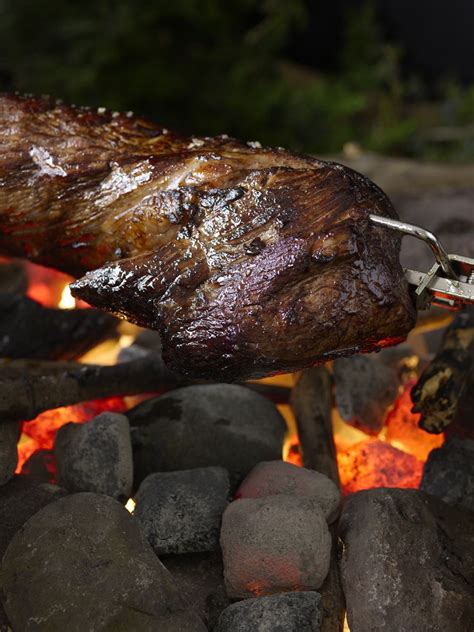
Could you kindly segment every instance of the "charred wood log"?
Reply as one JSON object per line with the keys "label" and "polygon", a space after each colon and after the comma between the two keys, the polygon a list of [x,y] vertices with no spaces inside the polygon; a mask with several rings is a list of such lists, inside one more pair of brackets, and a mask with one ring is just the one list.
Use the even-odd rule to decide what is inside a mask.
{"label": "charred wood log", "polygon": [[295,416],[302,453],[303,467],[316,470],[326,475],[338,485],[340,485],[336,456],[336,452],[333,437],[331,416],[332,400],[332,382],[330,374],[325,367],[321,366],[303,372],[292,392],[291,403]]}
{"label": "charred wood log", "polygon": [[40,360],[50,360],[57,359],[70,360],[78,357],[104,340],[115,336],[117,327],[119,321],[114,317],[95,310],[87,309],[67,310],[46,308],[26,297],[12,294],[0,294],[0,356],[15,359],[25,358]]}
{"label": "charred wood log", "polygon": [[[295,415],[302,454],[303,466],[309,469],[313,469],[325,474],[340,487],[340,482],[337,464],[336,452],[333,435],[331,414],[332,404],[332,382],[330,374],[323,365],[303,372],[292,392],[291,403]],[[329,571],[325,581],[319,591],[322,597],[322,604],[323,617],[321,627],[321,632],[342,632],[345,607],[345,601],[340,579],[337,558],[337,521],[330,526],[332,540],[331,559]]]}
{"label": "charred wood log", "polygon": [[428,432],[436,434],[441,433],[455,419],[461,399],[474,369],[474,308],[468,308],[456,316],[452,324],[446,332],[439,350],[432,362],[424,371],[411,393],[413,404],[413,412],[421,413],[420,427]]}
{"label": "charred wood log", "polygon": [[4,423],[0,422],[0,486],[1,486],[8,482],[14,475],[18,460],[17,445],[20,433],[20,428],[21,424]]}
{"label": "charred wood log", "polygon": [[26,293],[28,286],[28,278],[23,265],[18,261],[13,261],[8,263],[4,263],[0,265],[0,293],[16,294],[23,295]]}
{"label": "charred wood log", "polygon": [[[166,367],[160,355],[151,353],[143,358],[111,366],[90,365],[71,362],[55,362],[7,361],[0,365],[0,418],[4,420],[31,420],[44,411],[85,401],[119,395],[123,396],[145,393],[163,392],[181,386],[199,383],[171,373]],[[289,400],[289,389],[272,385],[245,383],[244,385],[277,403]]]}

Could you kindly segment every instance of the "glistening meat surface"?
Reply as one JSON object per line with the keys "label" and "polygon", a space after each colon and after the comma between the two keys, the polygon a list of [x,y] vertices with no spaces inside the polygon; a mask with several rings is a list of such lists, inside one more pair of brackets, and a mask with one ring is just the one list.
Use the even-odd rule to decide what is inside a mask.
{"label": "glistening meat surface", "polygon": [[348,168],[277,149],[262,149],[258,143],[241,143],[223,136],[214,138],[184,138],[134,116],[66,106],[44,99],[0,96],[0,253],[22,257],[68,272],[79,279],[72,286],[73,294],[100,308],[119,314],[140,325],[161,331],[165,360],[171,368],[192,376],[225,380],[243,379],[303,368],[339,355],[370,350],[402,340],[414,324],[415,312],[399,261],[399,237],[369,224],[368,213],[397,217],[389,200],[372,182]]}

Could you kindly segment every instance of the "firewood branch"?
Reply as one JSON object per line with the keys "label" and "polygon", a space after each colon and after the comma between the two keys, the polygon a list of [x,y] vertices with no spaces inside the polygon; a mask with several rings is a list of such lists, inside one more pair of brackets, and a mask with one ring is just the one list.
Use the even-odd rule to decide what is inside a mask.
{"label": "firewood branch", "polygon": [[[296,419],[302,455],[303,465],[309,469],[313,469],[326,475],[340,487],[340,481],[338,472],[336,452],[333,436],[331,411],[332,407],[332,382],[330,374],[323,365],[303,372],[292,392],[291,403]],[[321,632],[342,632],[345,607],[345,601],[340,580],[337,559],[337,522],[330,526],[332,540],[331,560],[328,575],[319,591],[322,597],[323,618],[321,628]]]}
{"label": "firewood branch", "polygon": [[39,360],[71,360],[80,356],[104,340],[115,337],[119,321],[112,316],[93,309],[73,309],[69,310],[46,308],[27,297],[13,294],[0,293],[0,356],[15,359],[25,358]]}
{"label": "firewood branch", "polygon": [[422,374],[418,382],[412,390],[413,412],[421,413],[420,426],[428,432],[436,434],[441,433],[455,418],[459,404],[474,367],[474,308],[468,308],[456,316],[453,322],[446,332],[439,350],[434,359]]}
{"label": "firewood branch", "polygon": [[[145,357],[111,366],[92,365],[67,362],[3,361],[0,365],[0,417],[4,420],[14,421],[21,420],[31,420],[44,411],[85,401],[113,396],[121,396],[160,392],[186,385],[200,383],[196,381],[190,381],[172,373],[166,368],[160,355],[155,353],[150,353]],[[289,389],[272,385],[245,383],[244,385],[277,403],[288,401]]]}

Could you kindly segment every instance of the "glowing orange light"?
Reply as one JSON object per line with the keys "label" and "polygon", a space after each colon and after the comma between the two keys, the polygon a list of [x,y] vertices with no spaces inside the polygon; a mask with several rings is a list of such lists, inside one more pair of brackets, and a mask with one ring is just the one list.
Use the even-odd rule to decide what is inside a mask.
{"label": "glowing orange light", "polygon": [[292,434],[286,438],[283,451],[283,460],[287,462],[297,466],[302,467],[302,458],[298,436],[296,434]]}
{"label": "glowing orange light", "polygon": [[342,489],[344,494],[377,487],[418,488],[421,479],[423,463],[412,456],[376,438],[368,438],[368,439],[352,446],[346,450],[338,453],[337,458]]}
{"label": "glowing orange light", "polygon": [[54,440],[57,430],[63,425],[70,422],[83,423],[105,411],[124,412],[127,408],[123,399],[118,396],[104,399],[95,400],[71,406],[58,408],[47,411],[39,415],[33,420],[23,424],[22,433],[18,447],[18,461],[17,472],[20,472],[25,461],[36,451],[42,449],[51,450],[54,445]]}
{"label": "glowing orange light", "polygon": [[421,461],[426,461],[431,450],[441,446],[444,441],[444,434],[436,435],[425,432],[419,426],[420,415],[410,411],[413,405],[411,400],[410,393],[415,381],[412,381],[407,385],[387,418],[384,439],[393,446],[398,448],[403,451],[411,454]]}

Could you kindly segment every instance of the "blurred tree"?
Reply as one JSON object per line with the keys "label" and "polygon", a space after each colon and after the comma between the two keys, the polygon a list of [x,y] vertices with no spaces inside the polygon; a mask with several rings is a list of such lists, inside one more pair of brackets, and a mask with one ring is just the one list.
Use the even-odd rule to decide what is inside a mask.
{"label": "blurred tree", "polygon": [[[199,134],[228,133],[244,139],[257,139],[267,144],[285,145],[293,149],[322,153],[338,151],[347,140],[355,141],[370,149],[402,153],[423,152],[427,144],[413,142],[414,132],[424,125],[423,119],[412,116],[407,108],[410,90],[399,77],[400,50],[385,42],[370,4],[349,15],[332,73],[296,64],[291,52],[298,37],[308,26],[308,0],[173,0],[136,1],[132,0],[42,0],[0,0],[0,89],[50,94],[72,102],[106,107],[117,110],[134,110],[184,132]],[[463,90],[458,89],[454,125],[459,115],[467,119]]]}

